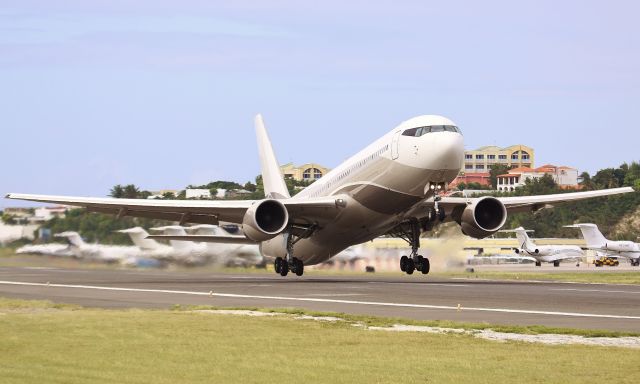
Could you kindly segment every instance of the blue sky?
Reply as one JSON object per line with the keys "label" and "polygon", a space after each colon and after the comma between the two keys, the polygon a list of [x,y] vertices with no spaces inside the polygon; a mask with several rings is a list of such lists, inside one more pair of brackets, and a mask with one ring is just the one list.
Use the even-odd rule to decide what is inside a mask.
{"label": "blue sky", "polygon": [[[0,180],[0,191],[103,196],[115,184],[134,183],[146,189],[177,188],[218,179],[249,181],[260,172],[252,122],[254,114],[262,112],[280,162],[318,162],[331,168],[405,119],[422,114],[445,114],[463,129],[466,146],[526,144],[536,149],[536,162],[569,165],[588,172],[640,159],[640,50],[639,3],[630,1],[469,1],[376,1],[271,2],[153,1],[8,1],[0,8],[0,134],[4,158]],[[2,198],[0,206],[17,205]]]}

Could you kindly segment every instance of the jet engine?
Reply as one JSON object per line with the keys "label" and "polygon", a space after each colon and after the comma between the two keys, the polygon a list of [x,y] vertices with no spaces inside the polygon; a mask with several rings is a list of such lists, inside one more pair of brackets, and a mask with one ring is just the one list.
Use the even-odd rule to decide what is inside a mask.
{"label": "jet engine", "polygon": [[242,228],[245,235],[250,239],[259,242],[271,239],[284,230],[288,222],[288,213],[286,207],[279,201],[271,199],[266,199],[252,205],[246,212],[243,219]]}
{"label": "jet engine", "polygon": [[486,196],[479,199],[472,204],[467,206],[462,212],[459,222],[461,226],[462,232],[466,235],[479,239],[489,236],[498,231],[505,223],[507,216],[507,212],[504,204],[494,197]]}

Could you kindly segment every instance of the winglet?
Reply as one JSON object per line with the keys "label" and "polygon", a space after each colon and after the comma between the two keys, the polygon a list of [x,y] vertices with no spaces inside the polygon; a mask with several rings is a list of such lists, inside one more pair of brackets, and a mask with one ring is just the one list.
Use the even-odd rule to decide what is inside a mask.
{"label": "winglet", "polygon": [[276,198],[289,198],[290,196],[282,175],[269,138],[263,122],[262,116],[259,113],[255,118],[255,125],[261,168],[265,197]]}

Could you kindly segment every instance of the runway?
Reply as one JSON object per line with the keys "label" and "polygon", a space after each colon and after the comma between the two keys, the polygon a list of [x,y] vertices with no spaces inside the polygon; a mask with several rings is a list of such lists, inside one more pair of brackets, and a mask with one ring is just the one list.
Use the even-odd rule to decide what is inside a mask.
{"label": "runway", "polygon": [[27,299],[44,299],[93,307],[114,308],[168,308],[174,305],[207,305],[231,307],[296,307],[316,310],[429,320],[447,320],[469,322],[486,322],[497,324],[538,325],[592,329],[602,329],[640,332],[640,286],[622,285],[502,281],[467,279],[452,279],[399,275],[395,277],[377,275],[280,277],[276,275],[256,273],[240,274],[162,271],[73,269],[30,267],[2,267],[0,271],[0,296]]}

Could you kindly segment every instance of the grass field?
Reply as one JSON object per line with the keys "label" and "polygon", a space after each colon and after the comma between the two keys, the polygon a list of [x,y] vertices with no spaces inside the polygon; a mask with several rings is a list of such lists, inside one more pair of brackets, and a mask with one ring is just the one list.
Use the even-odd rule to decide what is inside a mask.
{"label": "grass field", "polygon": [[296,320],[286,317],[257,318],[199,313],[187,311],[97,310],[40,302],[0,300],[0,382],[5,383],[100,383],[107,382],[130,383],[327,383],[503,383],[526,382],[597,383],[605,381],[619,383],[636,383],[640,378],[638,363],[640,350],[579,346],[552,346],[518,343],[500,343],[476,339],[466,335],[377,332],[356,328],[346,323],[330,323]]}

